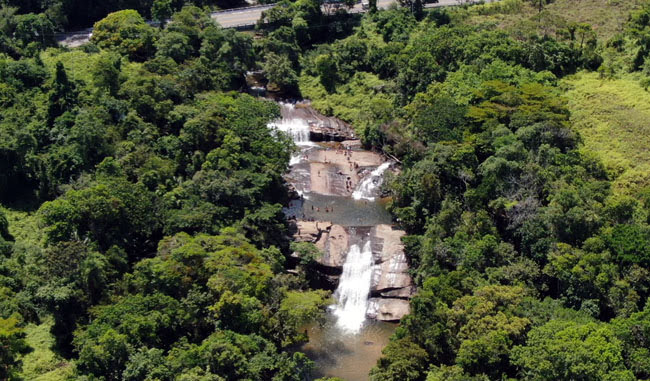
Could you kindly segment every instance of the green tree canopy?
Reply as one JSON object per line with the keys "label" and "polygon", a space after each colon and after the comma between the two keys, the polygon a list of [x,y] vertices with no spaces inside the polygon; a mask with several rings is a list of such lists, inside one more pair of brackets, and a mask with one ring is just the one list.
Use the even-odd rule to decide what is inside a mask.
{"label": "green tree canopy", "polygon": [[113,50],[136,61],[141,61],[145,60],[151,56],[154,50],[155,32],[144,20],[136,10],[124,10],[116,12],[110,14],[95,24],[93,30],[93,34],[90,40],[102,48]]}
{"label": "green tree canopy", "polygon": [[594,322],[553,320],[542,326],[534,329],[530,332],[525,346],[513,348],[513,363],[521,367],[525,376],[531,379],[548,380],[596,379],[633,380],[635,375],[624,367],[622,352],[622,344],[610,327]]}

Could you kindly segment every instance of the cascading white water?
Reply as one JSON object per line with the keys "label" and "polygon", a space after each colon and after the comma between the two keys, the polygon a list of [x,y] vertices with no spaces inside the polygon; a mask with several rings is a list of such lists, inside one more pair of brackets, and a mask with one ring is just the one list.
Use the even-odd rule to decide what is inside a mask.
{"label": "cascading white water", "polygon": [[383,182],[383,173],[389,168],[392,163],[390,162],[385,162],[378,167],[374,170],[358,185],[356,190],[353,192],[352,196],[355,200],[359,200],[364,199],[370,201],[374,201],[378,190]]}
{"label": "cascading white water", "polygon": [[289,165],[292,166],[298,164],[302,161],[302,155],[298,154],[296,155],[292,155],[290,159]]}
{"label": "cascading white water", "polygon": [[271,126],[278,130],[286,133],[291,136],[295,143],[298,145],[309,143],[310,131],[309,126],[305,120],[297,118],[293,118],[291,119],[283,119],[277,122],[271,123]]}
{"label": "cascading white water", "polygon": [[[274,122],[269,123],[268,127],[275,130],[284,132],[290,136],[296,145],[301,146],[312,146],[313,144],[310,140],[310,128],[308,122],[301,118],[291,118],[292,110],[295,110],[295,105],[291,103],[284,103],[280,102],[279,104],[282,109],[283,118]],[[291,156],[289,165],[292,166],[300,163],[303,159],[302,153],[299,153]]]}
{"label": "cascading white water", "polygon": [[280,103],[280,106],[285,109],[283,115],[288,115],[277,121],[270,123],[269,127],[286,133],[291,136],[296,145],[309,145],[310,132],[310,128],[307,121],[301,118],[294,118],[290,117],[292,111],[295,107],[295,105],[290,103]]}
{"label": "cascading white water", "polygon": [[366,318],[366,313],[371,284],[373,268],[373,260],[370,240],[367,240],[361,250],[358,244],[353,244],[350,248],[343,266],[343,271],[335,295],[337,296],[338,302],[334,310],[334,314],[338,317],[337,325],[341,328],[352,333],[357,333],[361,328]]}

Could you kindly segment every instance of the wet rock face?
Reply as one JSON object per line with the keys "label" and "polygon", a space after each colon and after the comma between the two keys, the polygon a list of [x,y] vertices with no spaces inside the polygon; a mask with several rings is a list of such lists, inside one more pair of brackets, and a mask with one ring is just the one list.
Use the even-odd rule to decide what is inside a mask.
{"label": "wet rock face", "polygon": [[371,233],[374,240],[376,242],[377,250],[373,247],[373,252],[375,263],[378,268],[374,273],[371,289],[371,294],[375,296],[393,298],[410,298],[414,292],[414,288],[412,279],[408,272],[408,264],[401,239],[406,233],[399,230],[394,230],[390,225],[376,225]]}
{"label": "wet rock face", "polygon": [[332,225],[330,222],[318,221],[304,221],[300,220],[296,222],[296,232],[294,235],[294,240],[297,242],[309,242],[314,243],[318,242],[321,238],[322,234],[329,231]]}
{"label": "wet rock face", "polygon": [[344,262],[350,245],[348,232],[341,225],[332,225],[330,229],[322,235],[320,240],[316,242],[316,246],[324,253],[318,260],[319,263],[324,266],[342,268]]}
{"label": "wet rock face", "polygon": [[330,141],[341,142],[347,140],[352,140],[356,139],[354,131],[349,125],[339,119],[325,116],[317,112],[311,107],[309,102],[297,102],[293,108],[282,110],[282,117],[289,119],[302,119],[306,121],[310,128],[310,141],[315,142],[323,142]]}
{"label": "wet rock face", "polygon": [[309,188],[311,192],[326,195],[335,195],[339,196],[350,197],[369,168],[377,167],[383,162],[383,158],[379,154],[368,151],[359,151],[344,149],[339,149],[335,150],[315,150],[308,153],[307,158],[310,162],[309,167]]}
{"label": "wet rock face", "polygon": [[264,95],[267,89],[266,88],[268,81],[265,77],[263,71],[254,71],[246,73],[245,80],[250,93],[253,95]]}
{"label": "wet rock face", "polygon": [[310,125],[310,140],[316,142],[331,141],[335,141],[340,142],[354,138],[354,136],[348,130],[331,127],[327,126],[315,125]]}
{"label": "wet rock face", "polygon": [[374,319],[388,321],[398,321],[409,312],[409,299],[413,296],[415,289],[412,279],[408,272],[408,264],[401,239],[405,235],[404,231],[394,229],[389,225],[382,224],[372,228],[371,236],[374,242],[373,253],[376,266],[371,285],[371,296],[367,316]]}

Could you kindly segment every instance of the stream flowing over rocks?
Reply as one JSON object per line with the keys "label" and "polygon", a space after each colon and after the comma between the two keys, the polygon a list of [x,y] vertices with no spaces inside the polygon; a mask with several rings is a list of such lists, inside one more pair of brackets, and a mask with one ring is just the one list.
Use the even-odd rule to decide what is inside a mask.
{"label": "stream flowing over rocks", "polygon": [[[291,160],[293,164],[287,178],[299,196],[286,211],[290,218],[295,218],[296,231],[294,237],[295,241],[312,242],[322,251],[322,256],[316,260],[323,267],[326,274],[337,274],[332,279],[338,286],[335,295],[339,303],[335,309],[342,326],[353,332],[359,330],[366,317],[387,321],[399,321],[408,311],[408,300],[414,292],[401,238],[406,233],[392,228],[390,214],[379,210],[369,213],[372,209],[385,209],[378,200],[384,173],[394,164],[377,153],[360,149],[359,141],[352,140],[354,134],[349,126],[338,119],[325,117],[317,113],[306,103],[281,103],[282,120],[270,124],[270,127],[288,133],[301,149]],[[317,145],[313,140],[320,141],[340,141],[341,144]],[[363,312],[361,318],[347,313],[351,309]],[[345,318],[355,319],[356,324],[346,323]]]}
{"label": "stream flowing over rocks", "polygon": [[294,199],[284,211],[294,226],[294,241],[314,243],[322,254],[316,261],[323,287],[332,289],[337,303],[330,308],[329,327],[311,327],[309,331],[310,341],[303,349],[316,363],[319,376],[335,376],[350,380],[365,380],[395,327],[381,322],[397,322],[409,312],[409,301],[415,290],[410,276],[401,238],[405,233],[393,227],[391,217],[384,207],[385,201],[380,197],[384,173],[394,170],[395,164],[377,153],[364,150],[349,125],[335,118],[325,117],[311,108],[307,102],[281,103],[282,119],[271,123],[269,127],[289,134],[300,149],[292,158],[286,180],[293,189]]}

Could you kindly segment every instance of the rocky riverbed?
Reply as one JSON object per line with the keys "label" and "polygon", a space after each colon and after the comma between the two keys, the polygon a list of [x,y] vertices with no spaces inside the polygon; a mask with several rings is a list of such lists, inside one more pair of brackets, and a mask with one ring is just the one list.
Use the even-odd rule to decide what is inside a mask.
{"label": "rocky riverbed", "polygon": [[385,207],[386,200],[382,199],[381,186],[386,172],[398,170],[394,164],[380,154],[363,149],[350,126],[337,119],[326,117],[316,112],[306,103],[280,103],[283,117],[269,126],[289,134],[300,149],[291,159],[290,169],[285,178],[292,188],[293,199],[284,211],[292,224],[294,241],[314,243],[321,253],[316,260],[317,275],[310,280],[322,287],[333,290],[336,304],[331,306],[326,325],[314,324],[306,328],[310,340],[301,349],[316,362],[315,377],[339,377],[349,381],[367,380],[370,369],[374,366],[395,327],[395,323],[409,313],[409,300],[415,292],[401,240],[405,233],[392,225],[392,219]]}
{"label": "rocky riverbed", "polygon": [[[367,242],[371,263],[369,282],[367,286],[366,317],[387,321],[399,321],[408,311],[408,299],[413,295],[414,289],[412,280],[408,273],[408,265],[401,240],[405,232],[395,229],[391,224],[391,217],[385,210],[380,197],[380,190],[385,170],[391,170],[392,164],[380,154],[362,149],[350,126],[335,118],[326,117],[313,110],[308,103],[281,103],[282,119],[272,126],[291,135],[301,149],[292,159],[291,169],[285,177],[295,190],[296,198],[287,209],[287,214],[295,224],[294,240],[304,242],[313,242],[323,253],[317,260],[322,272],[334,289],[338,286],[349,254],[354,247],[362,248]],[[339,300],[346,297],[339,289],[335,295]]]}

